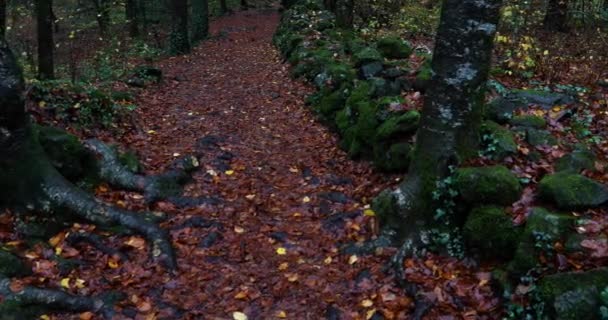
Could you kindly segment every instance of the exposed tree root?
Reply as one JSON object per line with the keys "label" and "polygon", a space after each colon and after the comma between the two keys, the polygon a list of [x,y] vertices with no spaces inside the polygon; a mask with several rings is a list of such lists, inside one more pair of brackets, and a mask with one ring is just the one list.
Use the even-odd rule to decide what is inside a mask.
{"label": "exposed tree root", "polygon": [[94,247],[103,253],[107,255],[116,257],[125,262],[128,258],[127,255],[120,251],[116,249],[109,247],[104,244],[101,236],[95,234],[89,233],[70,233],[70,235],[66,238],[66,242],[72,245],[83,242],[87,243]]}
{"label": "exposed tree root", "polygon": [[62,291],[49,289],[43,289],[27,286],[19,289],[15,291],[11,290],[11,279],[0,275],[0,293],[4,298],[4,303],[13,302],[21,306],[35,305],[75,312],[91,311],[102,316],[106,319],[111,319],[114,315],[112,304],[107,302],[100,298],[92,297],[75,296]]}

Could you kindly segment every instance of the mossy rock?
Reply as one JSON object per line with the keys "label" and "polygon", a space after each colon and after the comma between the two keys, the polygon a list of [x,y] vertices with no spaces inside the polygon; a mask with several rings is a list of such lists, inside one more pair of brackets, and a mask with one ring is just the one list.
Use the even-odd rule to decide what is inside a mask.
{"label": "mossy rock", "polygon": [[509,130],[505,128],[497,123],[492,121],[484,121],[481,128],[482,134],[490,137],[492,150],[491,151],[494,156],[498,159],[502,159],[517,153],[517,144],[514,137],[513,133]]}
{"label": "mossy rock", "polygon": [[556,105],[570,104],[576,101],[572,96],[564,94],[537,90],[513,90],[504,96],[496,99],[489,103],[486,107],[486,118],[503,124],[507,122],[513,117],[513,113],[518,109],[528,109],[530,105],[537,105],[545,109],[549,109]]}
{"label": "mossy rock", "polygon": [[346,106],[341,110],[336,113],[335,122],[337,128],[341,135],[344,135],[345,131],[354,125],[354,116],[350,106]]}
{"label": "mossy rock", "polygon": [[6,277],[12,277],[25,275],[29,273],[30,269],[25,265],[21,259],[11,253],[4,250],[0,249],[0,274]]}
{"label": "mossy rock", "polygon": [[543,117],[531,115],[519,115],[515,116],[509,120],[509,124],[513,126],[528,128],[532,128],[541,129],[547,127],[547,122]]}
{"label": "mossy rock", "polygon": [[514,226],[512,219],[505,211],[502,207],[487,206],[473,209],[468,216],[463,229],[463,234],[469,246],[478,250],[484,257],[511,259],[517,247],[522,231],[521,227]]}
{"label": "mossy rock", "polygon": [[526,142],[533,146],[539,146],[543,145],[554,146],[558,144],[558,140],[547,130],[540,130],[532,128],[528,128],[526,131]]}
{"label": "mossy rock", "polygon": [[541,244],[551,245],[556,242],[565,238],[573,226],[575,218],[570,215],[554,213],[542,208],[533,208],[527,220],[523,234],[520,239],[514,258],[509,265],[510,271],[517,275],[521,275],[533,268],[538,264],[538,259],[543,249]]}
{"label": "mossy rock", "polygon": [[565,171],[573,173],[578,173],[584,170],[595,170],[595,166],[596,156],[591,150],[587,149],[578,149],[560,158],[556,161],[554,166],[556,171],[560,172]]}
{"label": "mossy rock", "polygon": [[368,63],[364,64],[360,67],[360,71],[359,73],[361,78],[366,79],[370,79],[377,76],[381,74],[384,69],[382,62],[378,61]]}
{"label": "mossy rock", "polygon": [[365,64],[376,62],[382,62],[383,58],[381,54],[375,48],[371,47],[366,47],[353,54],[352,59],[355,66],[360,67]]}
{"label": "mossy rock", "polygon": [[373,87],[369,82],[365,81],[359,81],[355,86],[351,93],[346,102],[346,106],[351,107],[353,112],[357,113],[359,110],[361,105],[365,105],[371,103],[373,91]]}
{"label": "mossy rock", "polygon": [[540,297],[545,303],[547,313],[552,319],[565,320],[600,320],[600,315],[601,299],[600,295],[601,291],[608,286],[608,268],[599,268],[583,272],[573,272],[559,273],[543,277],[540,281],[538,286],[538,290]]}
{"label": "mossy rock", "polygon": [[381,144],[374,146],[374,164],[378,169],[389,172],[398,171],[405,171],[409,165],[412,147],[409,143],[402,142],[391,145],[388,150]]}
{"label": "mossy rock", "polygon": [[430,85],[431,77],[432,79],[432,74],[431,59],[429,58],[422,64],[416,75],[416,78],[414,84],[414,88],[417,90],[421,91],[425,91],[428,87]]}
{"label": "mossy rock", "polygon": [[608,187],[596,181],[581,175],[567,172],[559,172],[554,174],[545,176],[539,184],[539,194],[542,199],[555,204],[558,208],[568,210],[591,208],[600,206],[608,201]]}
{"label": "mossy rock", "polygon": [[321,99],[314,105],[315,110],[321,115],[323,120],[333,122],[335,118],[335,114],[344,107],[346,101],[343,90],[337,90],[330,93],[326,93],[325,90],[321,90]]}
{"label": "mossy rock", "polygon": [[382,38],[377,41],[377,47],[384,57],[390,59],[401,59],[408,58],[411,54],[413,50],[410,44],[406,41],[398,37],[394,36],[388,36]]}
{"label": "mossy rock", "polygon": [[420,119],[420,112],[413,110],[402,114],[398,114],[392,115],[386,120],[382,123],[376,132],[376,139],[380,141],[403,136],[410,133],[414,132],[418,127]]}
{"label": "mossy rock", "polygon": [[49,158],[56,169],[65,177],[71,181],[75,181],[81,179],[92,172],[97,172],[93,169],[96,165],[96,160],[94,155],[86,149],[77,137],[59,128],[44,126],[37,126],[38,138],[46,154]]}
{"label": "mossy rock", "polygon": [[501,165],[494,166],[461,168],[457,169],[454,175],[454,179],[455,187],[459,194],[461,199],[472,205],[484,204],[493,205],[510,205],[520,198],[522,190],[519,180],[509,169]]}
{"label": "mossy rock", "polygon": [[394,81],[378,77],[374,77],[368,80],[372,85],[374,90],[372,95],[375,97],[396,96],[401,94],[403,83],[398,79]]}

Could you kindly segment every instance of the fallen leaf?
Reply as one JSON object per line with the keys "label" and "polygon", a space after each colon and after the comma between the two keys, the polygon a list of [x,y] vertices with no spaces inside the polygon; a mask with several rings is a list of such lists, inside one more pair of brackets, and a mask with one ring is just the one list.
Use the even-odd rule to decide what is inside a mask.
{"label": "fallen leaf", "polygon": [[241,312],[237,311],[236,311],[232,313],[232,315],[234,320],[248,320],[248,319],[247,315]]}

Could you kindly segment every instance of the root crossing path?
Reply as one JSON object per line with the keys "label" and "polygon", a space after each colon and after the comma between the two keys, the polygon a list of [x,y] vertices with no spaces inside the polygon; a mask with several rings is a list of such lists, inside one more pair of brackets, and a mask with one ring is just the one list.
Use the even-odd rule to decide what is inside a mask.
{"label": "root crossing path", "polygon": [[[164,73],[164,83],[147,88],[139,97],[138,121],[141,129],[120,139],[122,144],[136,150],[148,171],[161,171],[180,155],[193,154],[198,156],[201,167],[184,191],[192,203],[157,202],[152,209],[168,213],[169,219],[162,227],[170,231],[179,267],[174,275],[149,262],[145,246],[133,247],[128,238],[120,238],[129,249],[129,260],[116,266],[103,266],[105,274],[99,274],[99,267],[105,260],[101,257],[96,268],[81,267],[73,276],[97,283],[100,288],[117,290],[127,294],[128,298],[119,305],[124,316],[141,319],[154,315],[160,319],[237,319],[241,312],[251,319],[364,319],[372,316],[378,302],[384,299],[395,305],[393,310],[407,310],[410,301],[380,269],[392,252],[381,252],[371,256],[338,253],[341,244],[371,237],[372,219],[363,214],[365,204],[391,182],[388,177],[374,174],[368,163],[351,161],[339,148],[337,138],[318,121],[303,101],[312,90],[299,81],[290,78],[288,65],[284,64],[272,44],[272,36],[281,17],[275,10],[237,12],[212,22],[212,38],[200,44],[192,54],[168,59],[158,64]],[[123,197],[129,207],[136,208],[144,201],[136,194],[124,193]]]}

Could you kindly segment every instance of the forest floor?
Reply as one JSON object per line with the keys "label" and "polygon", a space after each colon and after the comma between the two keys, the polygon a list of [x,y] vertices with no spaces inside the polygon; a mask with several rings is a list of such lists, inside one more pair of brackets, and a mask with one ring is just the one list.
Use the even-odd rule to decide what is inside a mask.
{"label": "forest floor", "polygon": [[[34,275],[23,281],[50,287],[60,287],[78,295],[93,295],[113,290],[127,294],[127,299],[119,303],[120,319],[243,319],[243,314],[250,319],[383,319],[405,319],[414,309],[414,302],[382,268],[395,249],[385,249],[368,256],[344,255],[338,251],[342,244],[373,237],[374,219],[367,206],[372,198],[385,188],[398,183],[400,177],[376,174],[369,163],[351,160],[338,147],[338,138],[318,121],[303,101],[312,90],[301,82],[290,78],[288,66],[282,60],[270,41],[281,16],[276,10],[249,10],[216,19],[211,26],[212,37],[188,55],[166,59],[156,65],[164,71],[164,81],[141,92],[135,117],[139,127],[119,138],[105,132],[101,138],[135,150],[148,172],[160,172],[180,155],[195,154],[202,166],[184,192],[187,196],[216,198],[216,202],[183,208],[166,201],[154,203],[151,209],[167,213],[171,218],[161,226],[170,231],[180,268],[173,274],[149,261],[148,247],[140,237],[111,235],[107,245],[126,251],[129,261],[119,261],[86,245],[71,246],[60,241],[51,241],[65,257],[77,257],[85,263],[66,274],[60,274],[56,264],[41,253],[28,256],[34,266]],[[495,319],[500,311],[499,301],[488,284],[489,274],[473,264],[434,256],[406,261],[408,280],[421,285],[420,294],[436,304],[427,317]],[[145,210],[144,197],[135,193],[113,191],[108,187],[97,187],[97,196],[107,201],[132,210]],[[91,225],[75,224],[71,231],[94,229]],[[62,314],[57,317],[69,319],[75,315]],[[85,313],[79,317],[86,320],[92,315]]]}

